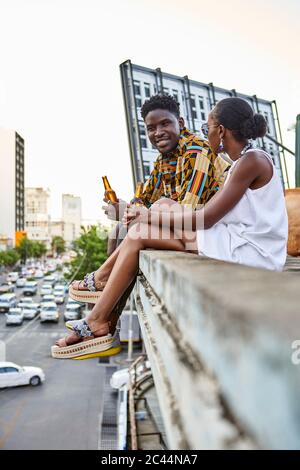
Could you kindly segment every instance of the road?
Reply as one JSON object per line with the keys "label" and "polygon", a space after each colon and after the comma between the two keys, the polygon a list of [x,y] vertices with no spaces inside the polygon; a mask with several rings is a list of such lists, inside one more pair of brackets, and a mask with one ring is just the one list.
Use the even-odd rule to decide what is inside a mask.
{"label": "road", "polygon": [[[51,359],[50,350],[51,346],[57,338],[62,337],[67,331],[61,314],[59,324],[40,323],[38,318],[32,321],[25,321],[22,326],[5,326],[5,314],[0,313],[0,340],[5,342],[6,348],[6,360],[14,362],[22,366],[35,366],[40,367],[45,371],[46,379],[42,385],[36,387],[26,386],[4,389],[0,390],[0,449],[97,449],[99,437],[99,422],[102,410],[105,368],[98,364],[98,360],[94,359],[82,361],[62,360]],[[21,289],[16,289],[16,293],[21,296]],[[64,311],[62,306],[59,311]]]}

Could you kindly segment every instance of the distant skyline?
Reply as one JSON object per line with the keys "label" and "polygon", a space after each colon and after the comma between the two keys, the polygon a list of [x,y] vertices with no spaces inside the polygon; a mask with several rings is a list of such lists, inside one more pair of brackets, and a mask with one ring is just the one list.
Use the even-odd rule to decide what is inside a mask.
{"label": "distant skyline", "polygon": [[[99,0],[0,0],[0,39],[2,44],[0,78],[0,127],[15,129],[25,140],[25,186],[50,188],[52,218],[59,218],[61,213],[61,193],[68,193],[81,197],[83,219],[106,219],[101,211],[103,190],[100,176],[107,175],[118,196],[128,200],[132,197],[132,179],[119,68],[119,64],[128,58],[135,63],[152,68],[160,67],[165,71],[207,83],[212,81],[215,85],[277,101],[285,145],[294,150],[294,131],[286,131],[300,112],[300,62],[295,50],[300,41],[300,3],[296,0],[231,0],[209,3],[203,0],[187,0],[183,2],[167,0],[113,0],[106,2]],[[294,158],[286,154],[291,182],[294,181]]]}

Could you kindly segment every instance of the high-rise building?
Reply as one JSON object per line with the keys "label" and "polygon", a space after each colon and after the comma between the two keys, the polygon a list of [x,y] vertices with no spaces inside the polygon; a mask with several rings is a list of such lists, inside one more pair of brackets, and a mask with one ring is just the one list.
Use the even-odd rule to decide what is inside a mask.
{"label": "high-rise building", "polygon": [[6,238],[8,247],[15,247],[16,232],[24,231],[25,216],[24,197],[24,140],[16,131],[2,128],[0,131],[0,236]]}
{"label": "high-rise building", "polygon": [[201,136],[201,125],[207,121],[209,112],[221,99],[235,96],[245,99],[256,113],[261,113],[268,122],[268,131],[265,137],[257,140],[256,145],[266,150],[272,157],[275,166],[283,183],[289,186],[285,157],[285,148],[282,143],[280,125],[276,102],[259,98],[255,95],[248,95],[238,92],[234,89],[226,89],[218,87],[211,83],[207,84],[189,79],[188,76],[181,77],[156,69],[152,69],[134,64],[129,60],[120,65],[121,76],[129,142],[134,188],[138,181],[143,181],[149,176],[158,153],[149,140],[141,114],[141,108],[145,100],[156,94],[168,94],[174,97],[180,105],[181,115],[184,119],[187,127],[193,132]]}
{"label": "high-rise building", "polygon": [[80,234],[81,218],[81,198],[68,194],[62,194],[62,220],[64,228],[64,238],[67,243],[73,242]]}
{"label": "high-rise building", "polygon": [[49,196],[49,191],[42,188],[25,188],[25,199],[26,203],[25,216],[27,237],[32,240],[44,242],[49,250],[51,244],[50,231],[50,218],[48,206]]}

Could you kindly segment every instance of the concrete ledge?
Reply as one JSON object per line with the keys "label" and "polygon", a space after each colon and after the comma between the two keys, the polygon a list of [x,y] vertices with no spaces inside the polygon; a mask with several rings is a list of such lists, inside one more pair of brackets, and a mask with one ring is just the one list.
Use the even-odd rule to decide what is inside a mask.
{"label": "concrete ledge", "polygon": [[152,369],[166,428],[170,448],[185,449],[216,448],[221,449],[254,448],[300,449],[300,365],[294,365],[291,360],[293,340],[300,339],[300,278],[283,273],[275,273],[207,259],[190,254],[146,250],[140,254],[140,268],[143,274],[138,279],[135,296],[141,327]]}

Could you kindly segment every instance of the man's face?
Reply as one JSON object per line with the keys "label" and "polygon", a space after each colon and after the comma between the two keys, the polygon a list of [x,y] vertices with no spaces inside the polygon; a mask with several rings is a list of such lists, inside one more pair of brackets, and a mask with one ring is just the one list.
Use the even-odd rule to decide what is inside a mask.
{"label": "man's face", "polygon": [[177,118],[174,114],[167,110],[161,109],[156,109],[148,113],[145,119],[145,123],[149,139],[153,146],[156,147],[161,154],[166,154],[174,150],[178,144],[181,131],[184,126],[184,122],[182,118]]}

